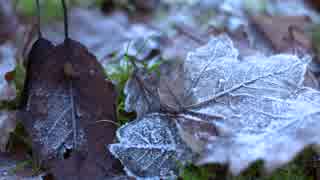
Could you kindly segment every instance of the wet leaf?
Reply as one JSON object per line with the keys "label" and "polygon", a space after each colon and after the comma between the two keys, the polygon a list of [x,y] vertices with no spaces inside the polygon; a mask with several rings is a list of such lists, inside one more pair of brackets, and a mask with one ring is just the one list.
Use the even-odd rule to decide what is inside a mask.
{"label": "wet leaf", "polygon": [[123,126],[117,131],[117,136],[120,142],[117,144],[113,144],[110,146],[110,150],[114,156],[120,159],[128,175],[140,179],[169,179],[176,178],[179,167],[178,161],[182,162],[190,159],[190,151],[188,154],[187,148],[177,134],[174,122],[169,119],[166,115],[155,113],[144,116],[142,119],[138,119]]}
{"label": "wet leaf", "polygon": [[[117,163],[110,154],[105,153],[105,144],[109,144],[113,142],[116,126],[116,115],[115,107],[116,95],[112,83],[105,79],[104,71],[102,67],[91,53],[83,46],[79,43],[70,39],[66,39],[64,43],[54,48],[45,41],[39,40],[34,46],[30,56],[32,60],[27,73],[29,79],[26,87],[27,103],[24,104],[23,109],[20,114],[22,120],[33,140],[33,148],[45,166],[52,168],[54,176],[58,179],[73,179],[81,177],[92,177],[101,178],[107,176],[106,172],[113,173],[112,170]],[[72,76],[65,71],[67,66],[71,72]],[[90,169],[86,167],[90,165]],[[45,42],[45,44],[38,44]],[[95,173],[91,174],[93,170]]]}

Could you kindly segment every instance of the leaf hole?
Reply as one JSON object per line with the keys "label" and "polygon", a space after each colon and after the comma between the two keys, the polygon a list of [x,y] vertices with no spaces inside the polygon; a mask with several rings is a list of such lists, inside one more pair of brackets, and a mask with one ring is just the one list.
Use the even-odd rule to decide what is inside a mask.
{"label": "leaf hole", "polygon": [[63,155],[64,160],[65,159],[69,159],[71,156],[73,150],[71,149],[66,149],[66,150]]}

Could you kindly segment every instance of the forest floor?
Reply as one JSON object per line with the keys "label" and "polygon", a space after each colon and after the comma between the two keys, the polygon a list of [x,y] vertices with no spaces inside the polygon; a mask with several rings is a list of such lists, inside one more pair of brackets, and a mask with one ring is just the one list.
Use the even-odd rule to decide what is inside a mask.
{"label": "forest floor", "polygon": [[320,67],[320,2],[309,0],[135,0],[72,0],[68,1],[67,21],[65,21],[61,2],[57,0],[40,1],[40,17],[35,0],[12,1],[0,0],[0,180],[26,180],[55,179],[60,180],[123,179],[248,180],[305,180],[320,179],[320,159],[319,155],[320,129],[320,85],[319,81]]}

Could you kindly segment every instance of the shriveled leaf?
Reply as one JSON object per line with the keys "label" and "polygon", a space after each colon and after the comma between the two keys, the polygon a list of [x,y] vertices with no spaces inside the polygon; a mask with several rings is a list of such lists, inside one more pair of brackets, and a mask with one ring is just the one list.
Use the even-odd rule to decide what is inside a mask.
{"label": "shriveled leaf", "polygon": [[[303,86],[305,73],[310,59],[303,59],[290,55],[278,55],[269,57],[257,56],[248,57],[240,60],[236,55],[225,54],[221,56],[217,55],[214,47],[218,43],[230,46],[231,52],[236,52],[229,40],[223,40],[217,41],[213,40],[203,47],[189,54],[185,64],[187,75],[186,83],[191,85],[191,93],[195,103],[183,107],[189,111],[204,116],[200,118],[190,118],[193,122],[207,123],[207,128],[198,128],[200,131],[192,131],[201,125],[181,124],[182,129],[193,135],[195,139],[204,142],[205,146],[198,164],[215,163],[229,163],[232,173],[238,173],[254,161],[261,159],[265,161],[267,170],[272,170],[289,161],[307,145],[319,143],[319,134],[316,130],[320,125],[317,121],[320,111],[318,102],[320,97],[320,92]],[[218,117],[212,120],[208,117]]]}
{"label": "shriveled leaf", "polygon": [[160,104],[159,99],[156,92],[157,92],[157,88],[159,81],[159,79],[155,73],[150,74],[143,69],[139,69],[135,71],[134,71],[131,77],[126,84],[124,91],[126,95],[125,106],[125,108],[127,112],[131,112],[135,111],[137,113],[137,117],[141,117],[146,114],[150,112],[155,112],[159,111],[160,107]]}
{"label": "shriveled leaf", "polygon": [[153,113],[145,116],[141,119],[138,119],[118,129],[117,134],[120,143],[111,145],[110,150],[123,164],[128,175],[140,179],[171,179],[177,177],[177,174],[179,166],[178,161],[182,162],[191,159],[191,155],[182,141],[177,134],[177,130],[173,122],[165,115],[157,113]]}
{"label": "shriveled leaf", "polygon": [[[26,86],[27,94],[27,102],[20,113],[22,121],[32,138],[34,151],[38,153],[45,166],[51,167],[54,175],[58,179],[72,179],[91,176],[98,178],[102,178],[102,174],[106,176],[105,172],[112,173],[112,169],[117,162],[113,158],[110,153],[105,153],[105,144],[109,144],[113,142],[116,128],[115,124],[116,120],[115,105],[116,95],[112,83],[105,79],[104,71],[102,67],[88,50],[78,42],[68,39],[64,43],[56,47],[47,46],[43,51],[39,51],[44,46],[36,44],[33,49],[34,54],[38,59],[39,63],[32,68],[28,69],[29,80]],[[63,167],[64,172],[57,170]],[[90,163],[90,169],[86,168]],[[110,123],[103,121],[107,119]],[[71,170],[76,168],[76,172]],[[68,163],[68,167],[64,166]]]}

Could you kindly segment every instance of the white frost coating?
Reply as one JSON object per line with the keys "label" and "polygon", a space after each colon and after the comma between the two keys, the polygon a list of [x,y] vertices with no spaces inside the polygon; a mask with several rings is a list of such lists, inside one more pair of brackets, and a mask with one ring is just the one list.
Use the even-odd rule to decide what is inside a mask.
{"label": "white frost coating", "polygon": [[[68,149],[73,148],[73,133],[72,120],[71,95],[66,92],[67,91],[57,89],[52,91],[44,92],[40,89],[30,91],[30,96],[28,104],[35,109],[29,109],[30,112],[39,111],[39,108],[44,109],[45,112],[43,112],[44,116],[40,116],[34,117],[35,124],[34,125],[35,132],[36,134],[35,141],[39,142],[43,147],[41,150],[42,155],[51,156],[61,156]],[[78,144],[81,145],[85,144],[86,140],[85,135],[83,129],[79,128],[78,135]]]}
{"label": "white frost coating", "polygon": [[[215,123],[220,132],[228,131],[228,136],[209,138],[198,164],[217,163],[228,163],[232,172],[236,174],[258,159],[264,160],[267,170],[271,170],[290,161],[296,154],[309,144],[320,144],[319,122],[320,112],[320,93],[315,90],[303,87],[304,76],[306,71],[308,62],[291,55],[279,55],[268,57],[248,57],[239,61],[232,45],[229,40],[218,37],[203,47],[190,54],[185,62],[186,80],[187,85],[192,84],[191,88],[194,104],[185,107],[191,111],[208,115],[216,115],[223,116],[223,119]],[[217,51],[216,46],[229,47]],[[198,138],[201,131],[193,135]],[[225,56],[219,54],[226,54]]]}
{"label": "white frost coating", "polygon": [[127,175],[140,179],[149,180],[168,179],[172,179],[176,178],[178,169],[178,160],[182,162],[186,160],[190,160],[190,153],[187,153],[186,147],[177,134],[177,131],[174,125],[166,116],[156,113],[147,115],[143,118],[127,124],[117,130],[117,136],[120,142],[119,144],[112,144],[109,149],[110,149],[111,153],[119,159],[125,167]]}

